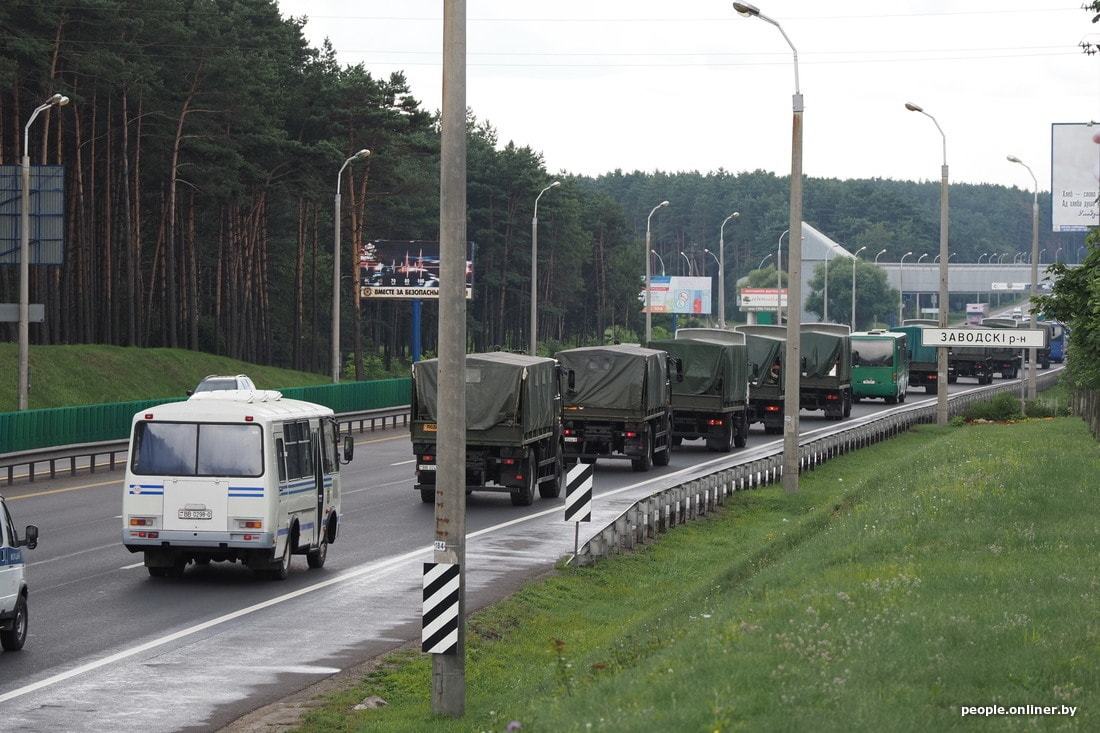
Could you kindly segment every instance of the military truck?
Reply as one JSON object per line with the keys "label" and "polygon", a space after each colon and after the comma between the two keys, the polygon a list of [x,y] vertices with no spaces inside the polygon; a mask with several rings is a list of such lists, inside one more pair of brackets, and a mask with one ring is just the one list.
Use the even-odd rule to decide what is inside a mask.
{"label": "military truck", "polygon": [[802,410],[822,410],[828,419],[840,420],[850,416],[852,403],[850,330],[847,325],[819,323],[801,325],[800,406]]}
{"label": "military truck", "polygon": [[786,327],[760,324],[736,326],[734,331],[744,334],[749,368],[749,423],[762,422],[766,434],[782,434],[783,422],[785,385],[784,376],[786,337]]}
{"label": "military truck", "polygon": [[[561,428],[561,382],[565,374],[553,359],[500,352],[467,354],[465,365],[466,422],[466,491],[508,492],[513,505],[526,506],[533,502],[536,489],[543,498],[558,498],[563,484],[563,451]],[[438,379],[438,359],[415,362],[412,371],[411,409],[411,437],[416,463],[416,489],[425,503],[435,501]]]}
{"label": "military truck", "polygon": [[[672,444],[677,447],[684,440],[705,439],[707,448],[712,451],[729,452],[734,447],[745,447],[748,435],[748,362],[744,335],[730,331],[724,332],[714,329],[716,338],[705,338],[694,334],[705,329],[684,329],[677,332],[675,339],[650,342],[649,347],[662,350],[679,359],[683,369],[683,380],[672,384]],[[684,332],[693,334],[689,339]]]}
{"label": "military truck", "polygon": [[569,370],[571,385],[565,393],[562,430],[565,458],[568,463],[601,458],[628,458],[634,471],[647,471],[654,465],[669,465],[671,450],[671,391],[670,368],[676,368],[665,351],[624,344],[565,349],[555,355],[563,369]]}
{"label": "military truck", "polygon": [[[1050,344],[1053,340],[1054,336],[1053,324],[1041,321],[1037,323],[1037,329],[1047,331],[1046,340],[1047,346],[1035,350],[1037,354],[1037,362],[1040,368],[1045,369],[1050,367],[1051,359]],[[1021,329],[1031,329],[1030,322],[1026,320],[1019,320],[1014,318],[1000,317],[991,317],[982,320],[982,325],[994,328]],[[1023,363],[1030,363],[1032,348],[1024,351]]]}
{"label": "military truck", "polygon": [[[998,346],[994,346],[988,350],[992,360],[992,370],[999,373],[1003,379],[1014,379],[1019,373],[1024,360],[1019,349]],[[1014,329],[1020,327],[1015,319],[1009,318],[986,318],[982,320],[981,326],[989,328]]]}
{"label": "military truck", "polygon": [[[973,378],[981,385],[992,383],[995,370],[992,349],[985,347],[968,347],[948,348],[948,381],[952,384],[962,377]],[[962,328],[969,330],[988,330],[988,327],[977,325],[967,325]]]}
{"label": "military truck", "polygon": [[[908,387],[923,387],[926,393],[931,394],[937,392],[938,380],[938,367],[936,347],[922,346],[922,330],[931,327],[936,327],[938,322],[924,319],[908,319],[903,321],[901,326],[893,327],[890,331],[905,334],[909,358]],[[953,381],[949,367],[949,381]]]}
{"label": "military truck", "polygon": [[856,403],[862,398],[882,398],[888,405],[905,401],[910,373],[908,340],[907,333],[874,329],[866,332],[855,332],[851,334],[852,398]]}

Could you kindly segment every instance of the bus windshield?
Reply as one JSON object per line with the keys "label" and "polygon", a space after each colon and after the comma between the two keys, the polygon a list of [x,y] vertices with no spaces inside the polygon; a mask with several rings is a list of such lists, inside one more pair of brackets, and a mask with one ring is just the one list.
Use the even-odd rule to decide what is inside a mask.
{"label": "bus windshield", "polygon": [[140,422],[135,426],[131,460],[132,472],[137,475],[183,476],[257,477],[263,474],[262,431],[260,425]]}
{"label": "bus windshield", "polygon": [[893,366],[893,351],[894,341],[890,339],[852,339],[852,366],[876,367]]}

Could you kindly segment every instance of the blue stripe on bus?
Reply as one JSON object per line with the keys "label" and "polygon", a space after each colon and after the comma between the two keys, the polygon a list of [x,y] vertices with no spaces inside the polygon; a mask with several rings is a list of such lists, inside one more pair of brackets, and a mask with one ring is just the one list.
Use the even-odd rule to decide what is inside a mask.
{"label": "blue stripe on bus", "polygon": [[230,498],[264,498],[263,494],[247,493],[229,493],[228,496]]}
{"label": "blue stripe on bus", "polygon": [[24,564],[23,551],[19,548],[4,547],[0,549],[0,567],[15,566],[19,566]]}
{"label": "blue stripe on bus", "polygon": [[138,489],[136,490],[131,490],[128,492],[130,495],[153,496],[163,496],[163,490]]}

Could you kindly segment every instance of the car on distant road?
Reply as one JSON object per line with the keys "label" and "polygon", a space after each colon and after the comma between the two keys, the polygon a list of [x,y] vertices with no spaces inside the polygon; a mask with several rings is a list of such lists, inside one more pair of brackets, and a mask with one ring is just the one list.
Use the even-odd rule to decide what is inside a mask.
{"label": "car on distant road", "polygon": [[217,375],[209,375],[202,379],[194,389],[188,392],[189,396],[196,393],[218,391],[257,391],[255,385],[249,377],[242,374],[225,376]]}
{"label": "car on distant road", "polygon": [[0,645],[6,651],[18,651],[23,648],[27,636],[28,620],[28,591],[25,575],[25,562],[22,548],[33,549],[37,546],[38,528],[34,525],[27,525],[22,540],[18,537],[12,517],[4,500],[0,496]]}

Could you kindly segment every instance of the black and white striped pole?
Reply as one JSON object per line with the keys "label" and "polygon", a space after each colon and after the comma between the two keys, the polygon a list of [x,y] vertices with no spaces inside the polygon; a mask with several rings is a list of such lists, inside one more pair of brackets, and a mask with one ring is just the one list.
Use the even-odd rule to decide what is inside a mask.
{"label": "black and white striped pole", "polygon": [[423,564],[423,601],[422,652],[434,654],[456,654],[458,646],[459,602],[461,587],[460,567],[457,563],[427,562]]}
{"label": "black and white striped pole", "polygon": [[565,522],[575,522],[574,562],[579,550],[579,523],[591,521],[592,493],[593,495],[595,462],[579,462],[567,471],[566,482],[566,495]]}

